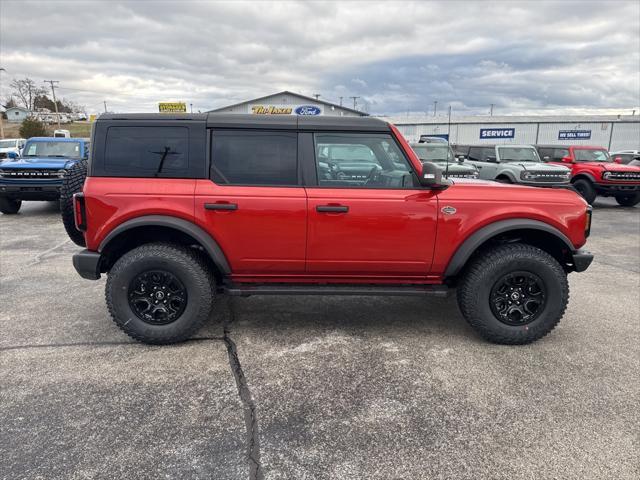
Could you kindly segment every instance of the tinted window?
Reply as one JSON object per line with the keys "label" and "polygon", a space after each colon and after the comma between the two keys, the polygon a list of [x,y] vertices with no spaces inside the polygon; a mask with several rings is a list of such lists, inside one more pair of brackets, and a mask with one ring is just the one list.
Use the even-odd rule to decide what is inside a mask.
{"label": "tinted window", "polygon": [[316,154],[316,166],[319,186],[363,188],[414,188],[413,179],[408,162],[390,135],[384,134],[315,134]]}
{"label": "tinted window", "polygon": [[553,158],[553,160],[560,161],[561,161],[563,157],[565,157],[569,156],[569,150],[567,149],[561,148],[563,149],[554,149]]}
{"label": "tinted window", "polygon": [[264,185],[285,186],[298,185],[297,160],[297,134],[290,132],[275,132],[225,131],[217,131],[213,133],[211,177],[213,181],[219,184]]}
{"label": "tinted window", "polygon": [[469,152],[469,159],[479,161],[488,161],[487,159],[490,157],[495,159],[495,149],[492,147],[470,147]]}
{"label": "tinted window", "polygon": [[104,165],[105,175],[152,176],[179,177],[186,174],[188,169],[188,150],[189,138],[188,129],[184,127],[109,127],[107,133]]}
{"label": "tinted window", "polygon": [[538,149],[539,155],[543,161],[549,161],[553,160],[553,149],[547,148],[540,148]]}
{"label": "tinted window", "polygon": [[28,157],[61,157],[80,158],[84,155],[80,147],[80,142],[41,141],[28,142],[23,156]]}

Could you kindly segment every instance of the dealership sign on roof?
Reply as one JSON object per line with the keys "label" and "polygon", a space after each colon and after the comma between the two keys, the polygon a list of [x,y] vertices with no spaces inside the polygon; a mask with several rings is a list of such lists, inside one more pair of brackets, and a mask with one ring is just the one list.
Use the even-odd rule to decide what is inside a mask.
{"label": "dealership sign on roof", "polygon": [[264,105],[251,105],[250,110],[252,114],[263,115],[299,115],[310,116],[321,115],[322,111],[321,107],[314,105],[296,105],[286,106]]}

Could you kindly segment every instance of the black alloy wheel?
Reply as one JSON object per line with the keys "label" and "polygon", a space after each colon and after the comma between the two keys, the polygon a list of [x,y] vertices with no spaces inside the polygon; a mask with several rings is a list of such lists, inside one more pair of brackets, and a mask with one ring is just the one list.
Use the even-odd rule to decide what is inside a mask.
{"label": "black alloy wheel", "polygon": [[129,306],[136,316],[146,323],[154,325],[165,325],[176,321],[184,311],[187,304],[187,291],[183,283],[172,273],[162,270],[153,270],[140,273],[130,282],[128,296]]}
{"label": "black alloy wheel", "polygon": [[494,285],[491,291],[489,300],[491,309],[496,318],[503,323],[513,326],[520,326],[528,324],[534,321],[544,309],[547,297],[543,281],[536,275],[530,272],[522,271],[516,271],[503,276]]}

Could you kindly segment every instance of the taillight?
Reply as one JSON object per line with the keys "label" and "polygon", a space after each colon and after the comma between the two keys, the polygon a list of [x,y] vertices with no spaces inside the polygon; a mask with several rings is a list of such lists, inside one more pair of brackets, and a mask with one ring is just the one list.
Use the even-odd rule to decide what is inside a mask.
{"label": "taillight", "polygon": [[589,237],[591,228],[592,216],[592,207],[590,204],[587,208],[586,214],[585,233],[585,238]]}
{"label": "taillight", "polygon": [[74,214],[75,224],[77,229],[81,231],[86,231],[87,227],[86,216],[85,199],[83,193],[77,193],[73,195]]}

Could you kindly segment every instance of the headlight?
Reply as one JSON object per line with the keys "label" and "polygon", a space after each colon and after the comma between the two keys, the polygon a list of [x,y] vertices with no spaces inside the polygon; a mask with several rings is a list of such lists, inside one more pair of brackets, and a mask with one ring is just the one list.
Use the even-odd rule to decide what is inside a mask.
{"label": "headlight", "polygon": [[66,174],[66,170],[64,169],[62,169],[57,171],[57,176],[60,178],[64,178],[65,174]]}
{"label": "headlight", "polygon": [[602,178],[605,179],[605,180],[610,178],[611,174],[611,172],[607,171],[602,174]]}
{"label": "headlight", "polygon": [[533,180],[537,179],[539,175],[536,173],[530,172],[528,171],[524,171],[520,173],[520,176],[522,180]]}
{"label": "headlight", "polygon": [[468,178],[477,179],[478,177],[478,172],[476,171],[472,172],[468,175]]}

